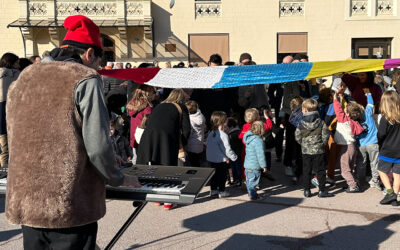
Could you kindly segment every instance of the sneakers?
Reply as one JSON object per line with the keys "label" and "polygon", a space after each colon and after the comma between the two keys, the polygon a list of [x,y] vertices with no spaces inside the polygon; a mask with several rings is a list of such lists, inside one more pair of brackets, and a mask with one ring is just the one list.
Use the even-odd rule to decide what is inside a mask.
{"label": "sneakers", "polygon": [[294,176],[294,172],[292,167],[288,166],[286,166],[285,169],[285,175],[290,176]]}
{"label": "sneakers", "polygon": [[319,191],[318,196],[319,198],[323,198],[334,197],[334,194],[330,193],[327,192],[329,191],[324,190],[326,191]]}
{"label": "sneakers", "polygon": [[398,203],[397,202],[397,195],[394,193],[390,193],[392,194],[386,194],[385,196],[380,202],[381,205],[385,205],[392,204],[394,202]]}
{"label": "sneakers", "polygon": [[171,204],[168,203],[164,204],[164,210],[169,210],[173,209],[177,207],[177,204]]}
{"label": "sneakers", "polygon": [[319,183],[317,178],[315,176],[311,181],[311,182],[314,186],[318,188],[319,187]]}
{"label": "sneakers", "polygon": [[330,185],[331,186],[335,185],[335,180],[328,177],[326,179],[326,183]]}
{"label": "sneakers", "polygon": [[308,198],[312,196],[311,191],[310,189],[305,189],[304,192],[304,197]]}
{"label": "sneakers", "polygon": [[224,192],[219,192],[219,198],[223,198],[231,196],[230,195],[230,193],[226,191],[222,191]]}
{"label": "sneakers", "polygon": [[161,206],[161,203],[159,202],[154,202],[154,205],[159,206]]}
{"label": "sneakers", "polygon": [[371,180],[370,182],[369,180],[369,184],[371,188],[375,188],[379,190],[380,192],[382,189],[379,183],[377,182],[375,182]]}
{"label": "sneakers", "polygon": [[357,185],[353,188],[352,188],[349,186],[346,190],[347,193],[356,193],[360,191],[358,186]]}
{"label": "sneakers", "polygon": [[237,187],[241,186],[241,181],[237,180],[236,180],[232,182],[230,186],[233,187]]}
{"label": "sneakers", "polygon": [[218,191],[216,190],[211,190],[210,193],[210,197],[214,197],[218,195]]}
{"label": "sneakers", "polygon": [[253,197],[250,197],[250,200],[253,201],[259,200],[262,198],[258,195],[257,195]]}

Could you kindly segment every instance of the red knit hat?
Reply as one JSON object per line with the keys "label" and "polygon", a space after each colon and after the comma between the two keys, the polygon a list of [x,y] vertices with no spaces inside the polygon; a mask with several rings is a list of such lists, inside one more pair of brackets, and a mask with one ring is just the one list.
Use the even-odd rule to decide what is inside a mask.
{"label": "red knit hat", "polygon": [[65,19],[64,23],[64,27],[68,30],[66,35],[62,44],[65,45],[71,45],[79,47],[92,47],[96,49],[102,49],[102,44],[101,44],[99,27],[90,19],[85,16],[81,15],[73,15],[75,16],[70,16]]}

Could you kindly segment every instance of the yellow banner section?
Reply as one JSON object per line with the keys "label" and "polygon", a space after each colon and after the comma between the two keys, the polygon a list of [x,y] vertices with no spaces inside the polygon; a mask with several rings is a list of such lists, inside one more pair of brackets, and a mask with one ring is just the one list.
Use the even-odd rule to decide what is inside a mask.
{"label": "yellow banner section", "polygon": [[349,59],[351,60],[336,61],[318,62],[314,62],[311,70],[309,74],[305,79],[309,79],[321,77],[328,76],[341,73],[349,73],[366,72],[371,71],[382,70],[386,59]]}

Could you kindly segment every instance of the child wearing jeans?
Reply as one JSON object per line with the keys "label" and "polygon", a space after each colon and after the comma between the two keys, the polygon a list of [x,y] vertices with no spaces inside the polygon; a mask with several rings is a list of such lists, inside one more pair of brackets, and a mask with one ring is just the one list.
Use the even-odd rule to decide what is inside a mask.
{"label": "child wearing jeans", "polygon": [[341,171],[342,177],[346,180],[348,187],[346,190],[347,193],[352,193],[359,192],[359,187],[355,180],[353,175],[354,165],[357,153],[356,144],[355,146],[356,140],[355,136],[360,134],[364,130],[358,122],[364,111],[361,105],[354,102],[349,102],[345,107],[344,112],[341,103],[344,99],[342,92],[337,92],[334,96],[333,104],[335,112],[337,119],[337,124],[336,131],[334,137],[336,144],[341,145],[340,154],[340,161]]}
{"label": "child wearing jeans", "polygon": [[[250,109],[246,109],[244,117],[246,124],[244,124],[238,138],[242,139],[244,138],[245,133],[248,131],[253,123],[260,120],[260,115],[258,110],[254,108],[248,108]],[[272,130],[273,126],[271,119],[268,118],[267,113],[264,113],[264,117],[266,120],[264,124],[264,133],[267,131]],[[245,149],[246,144],[245,143],[243,139],[243,142],[243,146],[244,146],[242,150],[242,159],[245,159],[246,150]]]}
{"label": "child wearing jeans", "polygon": [[208,135],[207,140],[206,158],[209,163],[210,167],[215,168],[215,173],[211,180],[211,187],[210,196],[213,197],[219,194],[220,199],[221,198],[229,196],[229,193],[225,191],[226,174],[226,170],[228,166],[229,160],[233,161],[237,161],[237,155],[233,151],[229,143],[229,139],[228,135],[224,131],[224,127],[227,117],[225,112],[220,111],[216,111],[212,113],[211,120],[211,130]]}
{"label": "child wearing jeans", "polygon": [[250,200],[256,200],[260,197],[257,194],[256,187],[259,183],[260,178],[261,174],[261,168],[265,172],[267,171],[266,166],[266,162],[264,150],[264,142],[262,138],[265,132],[264,124],[260,121],[255,121],[251,126],[249,131],[245,133],[243,139],[246,144],[246,154],[244,163],[246,179],[246,185],[248,192]]}
{"label": "child wearing jeans", "polygon": [[[398,95],[395,91],[387,91],[383,93],[380,104],[380,110],[383,114],[378,127],[378,142],[380,147],[378,169],[380,177],[386,189],[386,195],[379,203],[383,205],[390,204],[396,206],[398,205],[397,198],[399,192],[400,182],[400,152],[399,148],[400,140],[400,99]],[[388,175],[392,170],[393,174],[393,188]]]}
{"label": "child wearing jeans", "polygon": [[326,174],[325,147],[328,141],[329,136],[329,132],[325,123],[320,118],[318,111],[318,102],[313,99],[307,99],[301,104],[303,116],[295,132],[295,139],[301,146],[303,161],[303,177],[304,197],[312,197],[310,189],[312,176],[312,171],[315,171],[317,176],[319,190],[318,197],[331,197],[334,195],[329,193],[325,190]]}

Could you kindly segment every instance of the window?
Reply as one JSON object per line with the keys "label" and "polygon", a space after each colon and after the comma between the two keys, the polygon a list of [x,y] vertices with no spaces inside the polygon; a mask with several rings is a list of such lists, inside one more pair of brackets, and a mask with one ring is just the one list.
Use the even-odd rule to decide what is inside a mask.
{"label": "window", "polygon": [[353,38],[352,41],[352,58],[359,59],[384,59],[391,58],[391,44],[392,38]]}
{"label": "window", "polygon": [[103,57],[101,61],[101,65],[104,66],[105,66],[107,62],[114,62],[115,60],[115,45],[113,40],[109,37],[107,35],[101,34],[101,40],[103,47]]}

